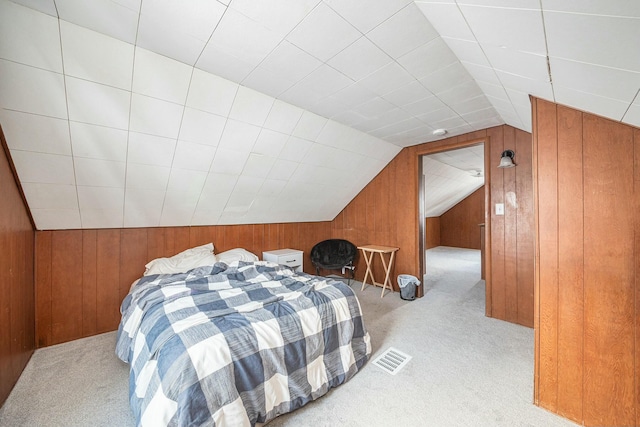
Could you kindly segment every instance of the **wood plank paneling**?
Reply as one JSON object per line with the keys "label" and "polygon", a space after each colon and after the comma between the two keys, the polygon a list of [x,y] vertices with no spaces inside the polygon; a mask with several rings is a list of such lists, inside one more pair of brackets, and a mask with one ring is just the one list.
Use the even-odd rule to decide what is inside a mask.
{"label": "wood plank paneling", "polygon": [[521,169],[521,163],[526,163],[526,153],[520,153],[515,146],[515,138],[516,128],[505,128],[504,135],[504,150],[509,149],[515,151],[517,158],[517,167],[501,169],[498,173],[502,172],[503,176],[503,187],[504,215],[502,219],[504,226],[504,277],[505,307],[505,320],[514,323],[518,323],[518,293],[519,287],[515,285],[518,283],[517,270],[517,249],[518,245],[517,238],[517,207],[519,200],[516,190],[516,185],[517,175]]}
{"label": "wood plank paneling", "polygon": [[536,301],[535,396],[539,405],[587,426],[625,426],[638,425],[640,390],[638,383],[638,369],[640,358],[638,346],[639,324],[638,282],[640,239],[640,157],[637,138],[639,130],[623,124],[540,100],[534,100],[535,163],[537,227]]}
{"label": "wood plank paneling", "polygon": [[82,295],[82,230],[63,230],[52,233],[52,277],[51,281],[52,309],[52,344],[55,344],[72,340],[82,337],[82,306],[83,302]]}
{"label": "wood plank paneling", "polygon": [[558,195],[558,265],[563,267],[558,270],[558,283],[563,285],[558,287],[558,325],[557,330],[558,342],[563,344],[558,346],[558,413],[574,420],[583,420],[582,407],[583,389],[575,384],[582,384],[583,376],[583,299],[575,296],[583,295],[584,231],[583,211],[584,211],[582,154],[582,113],[565,107],[557,106],[558,130],[558,163],[562,165],[558,170]]}
{"label": "wood plank paneling", "polygon": [[[491,239],[490,242],[490,264],[489,269],[491,273],[491,280],[490,285],[491,291],[491,316],[495,318],[506,320],[506,290],[505,267],[505,230],[504,215],[500,216],[495,215],[495,209],[494,207],[496,203],[505,203],[504,186],[504,174],[502,170],[492,169],[489,192],[491,201],[490,212],[490,223],[486,225],[486,229],[490,230]],[[494,161],[489,165],[495,166],[499,161],[501,154],[505,147],[504,136],[504,126],[488,129],[487,134],[490,139],[490,159]]]}
{"label": "wood plank paneling", "polygon": [[119,307],[121,302],[120,293],[120,270],[130,263],[130,259],[121,257],[121,230],[113,229],[102,229],[97,231],[96,249],[97,289],[97,332],[101,333],[117,329],[120,318]]}
{"label": "wood plank paneling", "polygon": [[539,264],[545,266],[539,270],[539,307],[540,325],[539,348],[539,382],[538,393],[539,405],[557,413],[558,397],[558,339],[557,332],[558,310],[558,225],[557,213],[558,209],[558,179],[557,174],[558,166],[557,129],[556,106],[551,103],[537,100],[537,136],[534,144],[537,151],[538,202],[537,206],[539,234]]}
{"label": "wood plank paneling", "polygon": [[96,334],[98,330],[97,317],[98,296],[97,289],[97,234],[96,230],[84,230],[82,238],[82,294],[83,298],[82,329],[83,336],[88,336]]}
{"label": "wood plank paneling", "polygon": [[33,352],[35,345],[35,326],[34,319],[35,307],[34,262],[34,231],[30,215],[24,201],[21,189],[14,175],[14,170],[4,136],[0,128],[0,212],[0,407],[6,399]]}
{"label": "wood plank paneling", "polygon": [[429,217],[425,219],[425,230],[426,240],[425,249],[433,248],[441,245],[440,232],[440,217]]}
{"label": "wood plank paneling", "polygon": [[532,158],[532,143],[530,134],[520,130],[515,131],[515,150],[518,154],[518,167],[516,167],[516,186],[515,190],[516,208],[516,235],[517,307],[517,316],[516,323],[529,327],[533,327],[534,311],[534,261],[535,257],[534,242],[534,216]]}
{"label": "wood plank paneling", "polygon": [[51,282],[52,278],[51,264],[52,260],[52,231],[41,231],[36,234],[35,245],[35,274],[36,314],[35,324],[36,332],[36,347],[43,347],[52,345],[52,298],[51,292],[52,286]]}
{"label": "wood plank paneling", "polygon": [[[631,425],[635,422],[634,391],[634,326],[635,282],[634,273],[633,184],[633,146],[633,133],[630,127],[593,116],[584,114],[583,156],[584,160],[584,186],[589,190],[584,192],[584,229],[589,230],[584,239],[584,356],[585,360],[584,383],[584,411],[585,423],[589,425]],[[605,221],[602,212],[606,212]]]}
{"label": "wood plank paneling", "polygon": [[439,245],[472,249],[480,249],[480,233],[479,224],[484,223],[485,208],[484,197],[485,188],[482,186],[439,217],[440,229],[439,233],[440,239]]}

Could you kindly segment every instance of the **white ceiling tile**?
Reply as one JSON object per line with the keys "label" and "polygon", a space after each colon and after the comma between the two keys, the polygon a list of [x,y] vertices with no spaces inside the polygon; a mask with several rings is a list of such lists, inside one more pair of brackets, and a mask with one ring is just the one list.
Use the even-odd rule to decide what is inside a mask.
{"label": "white ceiling tile", "polygon": [[327,64],[341,72],[356,81],[372,73],[392,61],[390,57],[364,36],[363,36],[328,61]]}
{"label": "white ceiling tile", "polygon": [[439,69],[458,62],[457,58],[446,44],[440,37],[428,43],[423,45],[404,55],[398,59],[398,62],[417,79],[420,79],[435,72]]}
{"label": "white ceiling tile", "polygon": [[[263,178],[267,177],[272,167],[276,160],[275,157],[252,153],[249,157],[244,167],[241,178],[246,177]],[[256,192],[260,188],[256,188]],[[240,180],[238,183],[240,184]]]}
{"label": "white ceiling tile", "polygon": [[472,5],[492,7],[505,7],[528,9],[539,9],[540,5],[538,0],[519,0],[518,2],[514,2],[510,0],[456,0],[459,4]]}
{"label": "white ceiling tile", "polygon": [[183,201],[176,206],[169,206],[165,205],[162,211],[159,225],[164,227],[177,226],[184,224],[190,224],[195,209],[193,205],[186,205]]}
{"label": "white ceiling tile", "polygon": [[193,75],[187,99],[187,106],[202,110],[222,116],[227,117],[232,105],[238,89],[238,84],[206,72],[201,70],[195,69]]}
{"label": "white ceiling tile", "polygon": [[242,82],[256,67],[259,63],[250,63],[244,60],[240,59],[225,52],[212,45],[207,46],[195,65],[200,69],[228,80],[238,83]]}
{"label": "white ceiling tile", "polygon": [[509,101],[507,96],[504,88],[500,85],[493,84],[482,81],[477,81],[478,85],[482,90],[485,95],[488,96],[506,101]]}
{"label": "white ceiling tile", "polygon": [[60,35],[62,43],[64,68],[67,75],[127,90],[131,90],[134,52],[133,45],[64,21],[60,21]]}
{"label": "white ceiling tile", "polygon": [[616,99],[630,103],[633,100],[640,85],[640,72],[633,72],[566,60],[558,58],[551,58],[550,61],[554,85],[560,85],[564,87],[586,92],[605,97]]}
{"label": "white ceiling tile", "polygon": [[472,80],[454,87],[445,91],[437,93],[438,98],[448,105],[451,105],[459,103],[482,94],[482,92],[475,81]]}
{"label": "white ceiling tile", "polygon": [[467,113],[461,113],[462,118],[468,123],[472,124],[487,120],[496,119],[498,115],[494,108],[489,104],[489,107],[484,109],[479,109],[471,111]]}
{"label": "white ceiling tile", "polygon": [[180,105],[157,99],[133,93],[131,103],[131,110],[130,129],[131,131],[172,138],[178,137],[184,107]]}
{"label": "white ceiling tile", "polygon": [[[207,44],[205,52],[210,49],[214,49],[241,60],[249,64],[256,65],[266,57],[278,44],[282,40],[283,36],[275,32],[270,30],[259,23],[234,10],[235,9],[229,8],[224,15]],[[247,40],[252,40],[248,44]]]}
{"label": "white ceiling tile", "polygon": [[139,8],[140,1],[131,2],[128,7],[117,2],[109,0],[94,0],[90,2],[83,0],[56,0],[55,4],[59,15],[60,19],[85,27],[98,32],[132,44],[136,42],[136,33],[138,24]]}
{"label": "white ceiling tile", "polygon": [[[229,203],[233,203],[235,197],[242,195],[245,196],[251,196],[248,202],[253,202],[253,200],[258,193],[264,181],[263,177],[247,175],[243,171],[243,175],[239,177],[229,200]],[[245,167],[245,171],[248,169]],[[249,159],[248,163],[251,161]]]}
{"label": "white ceiling tile", "polygon": [[273,180],[281,180],[285,181],[289,180],[294,173],[300,163],[283,159],[277,159],[274,163],[270,172],[267,178]]}
{"label": "white ceiling tile", "polygon": [[306,139],[312,141],[314,141],[328,121],[327,119],[308,111],[304,111],[292,135],[297,137]]}
{"label": "white ceiling tile", "polygon": [[603,2],[599,0],[584,0],[577,2],[570,0],[555,0],[545,5],[545,11],[556,11],[597,15],[603,15],[640,18],[640,5],[636,2]]}
{"label": "white ceiling tile", "polygon": [[481,82],[481,81],[496,85],[501,85],[500,81],[497,76],[495,70],[488,65],[484,66],[472,63],[462,62],[465,67],[469,73],[476,81]]}
{"label": "white ceiling tile", "polygon": [[237,93],[228,118],[259,126],[263,125],[269,113],[274,102],[274,98],[268,96],[246,87],[240,86]]}
{"label": "white ceiling tile", "polygon": [[172,204],[170,198],[174,200],[182,200],[186,202],[193,202],[194,209],[198,198],[202,191],[208,173],[204,171],[185,170],[172,168],[167,189],[167,195],[165,199],[165,207],[167,203]]}
{"label": "white ceiling tile", "polygon": [[83,186],[79,185],[77,188],[78,201],[81,211],[92,209],[105,210],[111,209],[116,210],[122,210],[124,206],[124,188],[95,187]]}
{"label": "white ceiling tile", "polygon": [[235,0],[230,3],[230,7],[267,28],[277,33],[283,37],[291,31],[321,0],[306,0],[302,1],[296,0],[265,0],[258,2],[251,0]]}
{"label": "white ceiling tile", "polygon": [[440,36],[415,4],[411,3],[372,30],[365,35],[388,54],[394,58],[398,58],[426,43]]}
{"label": "white ceiling tile", "polygon": [[466,69],[461,63],[456,61],[450,65],[440,69],[420,79],[420,83],[432,92],[435,93],[441,92],[443,88],[453,87],[460,84],[473,79]]}
{"label": "white ceiling tile", "polygon": [[84,157],[125,162],[127,157],[128,132],[124,130],[104,127],[76,122],[69,122],[71,137],[71,141],[73,148],[73,155],[77,157]]}
{"label": "white ceiling tile", "polygon": [[388,112],[397,108],[394,104],[380,97],[377,97],[372,100],[355,107],[355,111],[367,118],[372,118],[377,117],[383,115]]}
{"label": "white ceiling tile", "polygon": [[425,1],[415,1],[416,5],[428,19],[440,36],[445,37],[454,37],[458,39],[470,40],[475,41],[475,37],[466,22],[456,3],[452,2],[448,3]]}
{"label": "white ceiling tile", "polygon": [[220,140],[219,146],[221,149],[230,150],[243,153],[247,153],[251,151],[257,138],[260,133],[261,127],[230,119],[229,119],[226,125],[222,136]]}
{"label": "white ceiling tile", "polygon": [[38,183],[61,184],[71,185],[75,183],[74,178],[74,170],[72,157],[67,156],[11,150],[11,157],[16,168],[21,183]]}
{"label": "white ceiling tile", "polygon": [[176,140],[168,138],[133,132],[129,132],[128,155],[126,160],[130,163],[135,163],[159,166],[171,166],[172,160],[174,155],[176,144]]}
{"label": "white ceiling tile", "polygon": [[316,103],[307,107],[312,111],[322,116],[329,117],[333,117],[337,113],[347,111],[348,107],[340,102],[338,99],[331,96],[325,97]]}
{"label": "white ceiling tile", "polygon": [[433,96],[434,95],[418,81],[413,81],[395,90],[384,95],[383,98],[397,106],[399,106],[415,102],[425,98]]}
{"label": "white ceiling tile", "polygon": [[108,86],[71,77],[66,77],[66,83],[67,97],[69,112],[69,118],[75,121],[110,127],[121,129],[127,129],[129,124],[129,118],[130,92]]}
{"label": "white ceiling tile", "polygon": [[344,88],[332,95],[332,97],[346,107],[354,107],[378,97],[379,96],[358,83],[354,83]]}
{"label": "white ceiling tile", "polygon": [[[62,69],[62,61],[57,19],[16,4],[6,1],[0,3],[0,57],[6,59],[20,63],[61,73]],[[37,27],[37,31],[32,30]]]}
{"label": "white ceiling tile", "polygon": [[539,6],[535,9],[525,9],[475,6],[460,4],[460,8],[467,22],[472,29],[477,40],[482,44],[487,44],[495,46],[505,46],[511,49],[542,55],[546,55],[546,48],[542,18]]}
{"label": "white ceiling tile", "polygon": [[277,156],[286,143],[290,135],[266,129],[263,128],[260,133],[252,149],[252,153],[270,156]]}
{"label": "white ceiling tile", "polygon": [[324,97],[335,93],[354,83],[352,80],[340,72],[326,65],[322,65],[294,85],[292,89],[296,90],[299,89],[306,90],[317,93]]}
{"label": "white ceiling tile", "polygon": [[174,168],[189,170],[202,171],[208,172],[215,154],[216,148],[208,145],[204,145],[185,141],[178,141],[176,148],[172,166]]}
{"label": "white ceiling tile", "polygon": [[550,57],[556,57],[605,66],[640,72],[640,57],[637,53],[636,45],[630,41],[640,40],[640,23],[638,18],[634,18],[577,14],[550,12],[544,12],[545,26],[548,42],[548,49]]}
{"label": "white ceiling tile", "polygon": [[[285,145],[282,149],[279,154],[279,158],[284,160],[298,162],[302,160],[313,143],[307,140],[291,136]],[[278,179],[282,179],[273,177],[271,178]]]}
{"label": "white ceiling tile", "polygon": [[2,124],[2,128],[7,144],[10,149],[54,154],[71,155],[71,145],[69,135],[69,123],[65,120],[1,109],[0,112],[0,121]]}
{"label": "white ceiling tile", "polygon": [[445,104],[441,100],[434,96],[422,99],[413,103],[403,105],[402,109],[414,115],[425,114],[425,113],[441,109],[445,107]]}
{"label": "white ceiling tile", "polygon": [[22,186],[30,209],[78,209],[78,203],[76,187],[73,185],[47,184],[41,183],[23,183]]}
{"label": "white ceiling tile", "polygon": [[8,109],[60,118],[67,118],[67,110],[64,95],[64,80],[62,75],[52,72],[0,59],[0,103],[1,107]]}
{"label": "white ceiling tile", "polygon": [[302,115],[304,110],[300,108],[276,99],[264,124],[265,128],[289,134],[293,132]]}
{"label": "white ceiling tile", "polygon": [[497,70],[519,75],[532,79],[545,80],[548,78],[548,73],[546,55],[533,54],[522,52],[512,50],[508,48],[503,48],[482,44],[483,49],[486,54],[489,61],[494,69]]}
{"label": "white ceiling tile", "polygon": [[293,105],[299,106],[303,105],[308,106],[313,105],[322,100],[325,96],[308,85],[303,86],[301,85],[294,85],[279,96],[279,99]]}
{"label": "white ceiling tile", "polygon": [[124,219],[124,227],[153,227],[159,225],[160,217],[164,200],[165,191],[153,191],[137,189],[128,189],[125,194]]}
{"label": "white ceiling tile", "polygon": [[132,189],[136,189],[144,191],[165,191],[167,187],[171,169],[167,167],[151,165],[136,164],[128,161],[126,175],[126,186],[127,190]]}
{"label": "white ceiling tile", "polygon": [[446,43],[457,58],[462,62],[472,63],[488,67],[490,65],[479,43],[475,41],[462,40],[453,38],[443,37],[442,40]]}
{"label": "white ceiling tile", "polygon": [[405,85],[414,80],[414,78],[397,63],[393,62],[359,81],[359,83],[378,95],[384,95],[397,89]]}
{"label": "white ceiling tile", "polygon": [[415,116],[426,123],[432,123],[436,122],[457,116],[457,115],[450,107],[445,107],[440,109],[435,110],[421,114]]}
{"label": "white ceiling tile", "polygon": [[324,3],[321,3],[287,36],[287,40],[302,49],[319,59],[325,62],[360,37],[361,34],[351,25]]}
{"label": "white ceiling tile", "polygon": [[83,228],[123,228],[123,217],[124,215],[123,210],[111,209],[101,210],[95,209],[80,210],[81,219]]}
{"label": "white ceiling tile", "polygon": [[557,85],[554,88],[554,93],[556,98],[556,102],[562,104],[598,115],[611,118],[615,120],[621,120],[624,116],[629,106],[629,103],[589,93],[583,92]]}
{"label": "white ceiling tile", "polygon": [[295,82],[305,77],[322,64],[318,59],[288,41],[284,40],[263,60],[260,66],[275,73],[288,80]]}
{"label": "white ceiling tile", "polygon": [[210,171],[214,173],[225,174],[239,174],[241,173],[248,158],[250,152],[241,152],[234,150],[219,147],[216,152]]}
{"label": "white ceiling tile", "polygon": [[225,6],[215,1],[200,0],[192,1],[184,4],[159,0],[145,0],[141,12],[137,43],[140,46],[161,54],[168,56],[193,66],[217,24],[226,10]]}
{"label": "white ceiling tile", "polygon": [[376,2],[372,2],[369,0],[354,0],[346,2],[341,0],[324,0],[328,5],[363,33],[366,33],[390,17],[411,2],[411,0],[388,0]]}
{"label": "white ceiling tile", "polygon": [[491,108],[492,106],[488,99],[483,95],[481,95],[476,97],[467,99],[462,102],[451,105],[451,108],[456,111],[460,115],[465,115],[477,110],[482,110],[487,108]]}
{"label": "white ceiling tile", "polygon": [[271,71],[261,66],[258,66],[245,78],[241,82],[243,86],[250,87],[264,94],[275,98],[294,85],[295,81],[284,78],[280,74]]}
{"label": "white ceiling tile", "polygon": [[[232,192],[238,179],[238,176],[234,174],[209,173],[206,179],[200,199],[197,207],[209,210],[223,209],[228,197]],[[209,204],[216,199],[223,199],[223,205],[221,206]]]}
{"label": "white ceiling tile", "polygon": [[177,61],[141,48],[136,48],[133,81],[133,92],[144,95],[176,103],[185,104],[193,68],[187,65]]}
{"label": "white ceiling tile", "polygon": [[512,104],[514,108],[520,106],[530,108],[530,98],[528,93],[516,90],[507,88],[506,91]]}
{"label": "white ceiling tile", "polygon": [[553,100],[553,90],[550,82],[546,81],[530,79],[522,76],[499,71],[495,71],[502,85],[506,90],[511,89],[530,94],[549,100]]}
{"label": "white ceiling tile", "polygon": [[274,196],[279,194],[285,186],[287,181],[281,180],[270,179],[266,179],[263,183],[260,190],[260,194],[268,197]]}
{"label": "white ceiling tile", "polygon": [[124,188],[125,184],[125,176],[126,164],[123,162],[117,162],[106,160],[83,158],[74,158],[75,174],[75,181],[78,186],[88,186],[105,187]]}
{"label": "white ceiling tile", "polygon": [[[222,213],[221,211],[216,211],[196,210],[192,217],[191,226],[198,226],[219,225],[219,218]],[[221,0],[219,1],[225,2],[225,0]]]}
{"label": "white ceiling tile", "polygon": [[76,229],[81,228],[82,224],[80,218],[79,210],[63,209],[31,209],[31,214],[32,214],[38,230],[72,229]]}
{"label": "white ceiling tile", "polygon": [[217,146],[222,135],[227,119],[221,116],[192,108],[186,106],[180,129],[179,139],[196,143]]}
{"label": "white ceiling tile", "polygon": [[55,5],[54,0],[12,0],[12,2],[25,6],[28,8],[36,10],[51,16],[57,18],[57,11]]}

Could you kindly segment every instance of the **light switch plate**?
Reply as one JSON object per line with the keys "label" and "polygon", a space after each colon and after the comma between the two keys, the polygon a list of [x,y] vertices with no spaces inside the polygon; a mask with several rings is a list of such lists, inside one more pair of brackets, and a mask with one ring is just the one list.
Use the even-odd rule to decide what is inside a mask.
{"label": "light switch plate", "polygon": [[495,205],[495,209],[496,215],[504,215],[504,204],[502,203],[496,203]]}

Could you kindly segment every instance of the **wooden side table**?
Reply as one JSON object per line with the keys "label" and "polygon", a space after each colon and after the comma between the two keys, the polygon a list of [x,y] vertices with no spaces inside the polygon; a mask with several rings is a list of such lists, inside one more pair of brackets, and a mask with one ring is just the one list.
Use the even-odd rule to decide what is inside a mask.
{"label": "wooden side table", "polygon": [[[370,277],[372,285],[382,287],[381,299],[384,295],[385,289],[388,285],[389,289],[393,290],[390,279],[390,275],[395,255],[395,252],[399,250],[399,248],[374,245],[367,245],[358,247],[362,252],[367,266],[361,290],[364,290],[367,283],[367,279]],[[374,255],[378,252],[385,272],[385,277],[384,282],[380,283],[375,281],[372,268]],[[388,264],[384,255],[389,255]]]}

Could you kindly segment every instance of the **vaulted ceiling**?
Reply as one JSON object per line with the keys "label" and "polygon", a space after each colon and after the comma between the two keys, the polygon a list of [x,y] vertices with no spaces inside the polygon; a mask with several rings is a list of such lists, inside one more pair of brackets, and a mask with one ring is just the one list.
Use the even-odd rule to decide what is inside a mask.
{"label": "vaulted ceiling", "polygon": [[524,0],[516,2],[504,0],[413,1],[405,0],[91,0],[0,0],[0,122],[38,229],[251,223],[330,220],[405,146],[440,139],[432,131],[445,128],[450,136],[505,123],[530,132],[529,94],[638,126],[640,122],[640,55],[636,54],[640,31],[640,4],[628,1]]}

